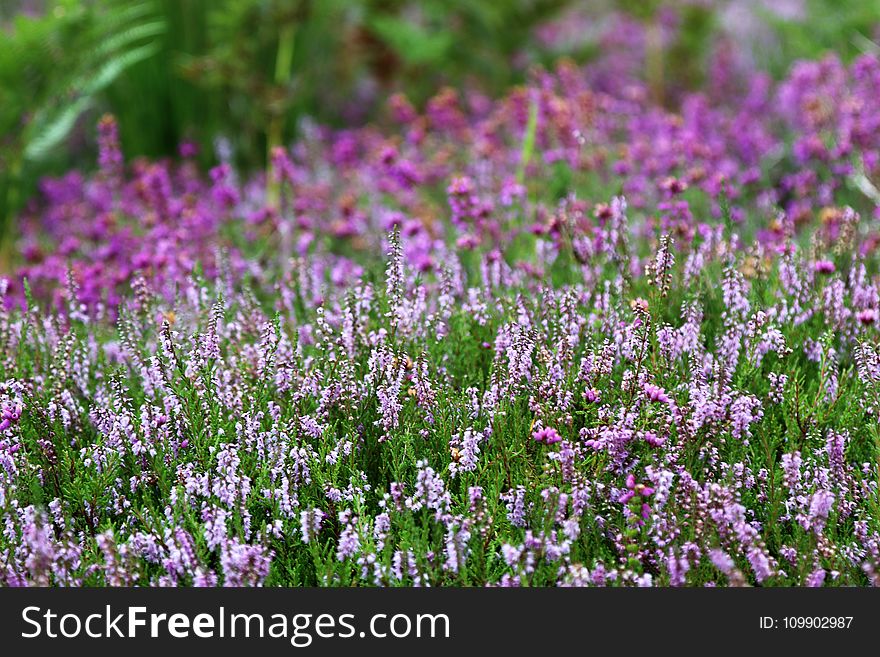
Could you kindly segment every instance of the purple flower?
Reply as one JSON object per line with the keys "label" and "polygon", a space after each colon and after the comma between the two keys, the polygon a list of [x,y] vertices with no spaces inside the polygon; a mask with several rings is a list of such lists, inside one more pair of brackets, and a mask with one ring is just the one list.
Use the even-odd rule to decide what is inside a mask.
{"label": "purple flower", "polygon": [[807,587],[819,587],[823,586],[826,577],[826,573],[825,569],[821,568],[816,568],[808,577],[805,583]]}
{"label": "purple flower", "polygon": [[645,383],[643,386],[643,390],[649,401],[654,402],[659,402],[668,404],[672,401],[663,388],[650,383]]}
{"label": "purple flower", "polygon": [[103,116],[98,123],[99,163],[99,167],[104,174],[111,177],[117,177],[122,173],[123,157],[120,148],[118,129],[118,125],[114,117],[108,114]]}
{"label": "purple flower", "polygon": [[878,319],[878,310],[875,308],[867,308],[869,309],[864,309],[857,312],[856,316],[859,322],[865,325],[872,325],[876,323]]}
{"label": "purple flower", "polygon": [[820,490],[813,494],[809,506],[808,515],[804,523],[805,528],[812,529],[817,534],[821,534],[827,522],[829,514],[833,508],[835,500],[835,495],[827,490]]}
{"label": "purple flower", "polygon": [[6,431],[9,428],[20,419],[22,411],[22,407],[20,403],[9,405],[5,405],[0,412],[0,432]]}
{"label": "purple flower", "polygon": [[548,445],[551,445],[561,441],[563,439],[554,428],[546,427],[536,431],[531,435],[534,441]]}

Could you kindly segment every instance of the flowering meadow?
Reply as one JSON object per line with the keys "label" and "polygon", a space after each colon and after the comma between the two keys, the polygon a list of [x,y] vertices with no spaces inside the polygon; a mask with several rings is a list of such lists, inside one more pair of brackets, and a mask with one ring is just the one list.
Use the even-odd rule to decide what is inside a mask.
{"label": "flowering meadow", "polygon": [[113,116],[97,124],[98,167],[46,180],[15,226],[16,259],[6,265],[0,321],[0,583],[9,586],[832,586],[880,584],[880,283],[880,191],[880,59],[797,61],[780,83],[754,71],[743,74],[719,56],[704,87],[659,100],[636,72],[641,42],[621,27],[602,43],[608,55],[586,67],[563,61],[499,98],[442,88],[420,109],[399,94],[389,98],[383,123],[337,130],[306,122],[295,144],[274,150],[266,175],[245,174],[226,160],[204,175],[195,165],[196,145],[184,142],[175,160],[125,159]]}

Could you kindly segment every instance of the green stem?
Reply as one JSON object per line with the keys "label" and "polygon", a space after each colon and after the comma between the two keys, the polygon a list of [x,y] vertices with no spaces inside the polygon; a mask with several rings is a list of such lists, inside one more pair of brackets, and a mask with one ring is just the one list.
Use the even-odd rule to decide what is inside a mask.
{"label": "green stem", "polygon": [[[274,81],[275,85],[280,88],[286,87],[290,80],[292,69],[292,61],[295,43],[295,23],[290,23],[282,27],[276,55]],[[266,159],[267,173],[271,165],[272,153],[274,149],[282,145],[285,120],[284,111],[280,111],[271,118],[267,130],[267,146]],[[267,175],[266,202],[267,207],[278,210],[281,194],[281,180],[273,180],[271,176]]]}
{"label": "green stem", "polygon": [[279,39],[279,44],[276,57],[275,70],[275,83],[279,85],[285,84],[289,81],[292,69],[292,59],[295,42],[295,23],[289,23],[283,27]]}
{"label": "green stem", "polygon": [[0,205],[0,262],[7,264],[9,246],[12,242],[9,234],[12,229],[21,191],[22,156],[17,154],[11,158],[9,169],[9,175],[3,189],[2,207]]}

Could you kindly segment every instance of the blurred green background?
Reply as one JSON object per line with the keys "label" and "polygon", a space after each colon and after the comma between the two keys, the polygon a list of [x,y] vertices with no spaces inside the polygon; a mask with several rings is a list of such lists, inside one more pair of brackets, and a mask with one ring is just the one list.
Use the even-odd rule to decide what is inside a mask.
{"label": "blurred green background", "polygon": [[831,49],[848,59],[860,52],[880,52],[877,42],[880,2],[829,0],[620,0],[484,0],[0,0],[0,219],[5,225],[32,194],[41,175],[94,164],[93,127],[98,116],[108,111],[118,118],[125,156],[174,156],[183,140],[199,145],[199,163],[209,167],[217,158],[217,140],[222,139],[239,167],[248,171],[263,167],[272,146],[290,143],[305,116],[333,127],[374,120],[385,98],[401,90],[418,106],[445,84],[495,94],[524,79],[531,65],[548,65],[561,55],[583,63],[601,54],[600,38],[610,16],[624,14],[648,26],[675,19],[676,39],[664,45],[662,72],[646,66],[648,82],[696,87],[705,79],[707,57],[722,36],[748,51],[755,67],[780,78],[795,58],[814,58]]}

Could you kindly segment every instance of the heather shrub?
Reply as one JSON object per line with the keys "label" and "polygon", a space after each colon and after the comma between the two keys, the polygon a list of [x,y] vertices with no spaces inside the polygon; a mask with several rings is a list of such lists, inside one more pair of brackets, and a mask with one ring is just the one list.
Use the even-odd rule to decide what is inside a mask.
{"label": "heather shrub", "polygon": [[0,334],[0,485],[2,582],[7,585],[316,585],[339,586],[867,585],[878,582],[878,343],[877,230],[880,62],[872,56],[799,62],[779,85],[758,74],[682,95],[674,108],[659,104],[638,75],[622,75],[612,41],[608,58],[584,68],[565,62],[497,99],[443,89],[420,110],[399,94],[386,108],[393,126],[332,130],[309,123],[292,147],[274,149],[267,175],[247,176],[228,161],[201,175],[186,143],[179,162],[124,159],[114,118],[100,121],[98,170],[46,180],[17,227],[21,261],[4,284]]}

